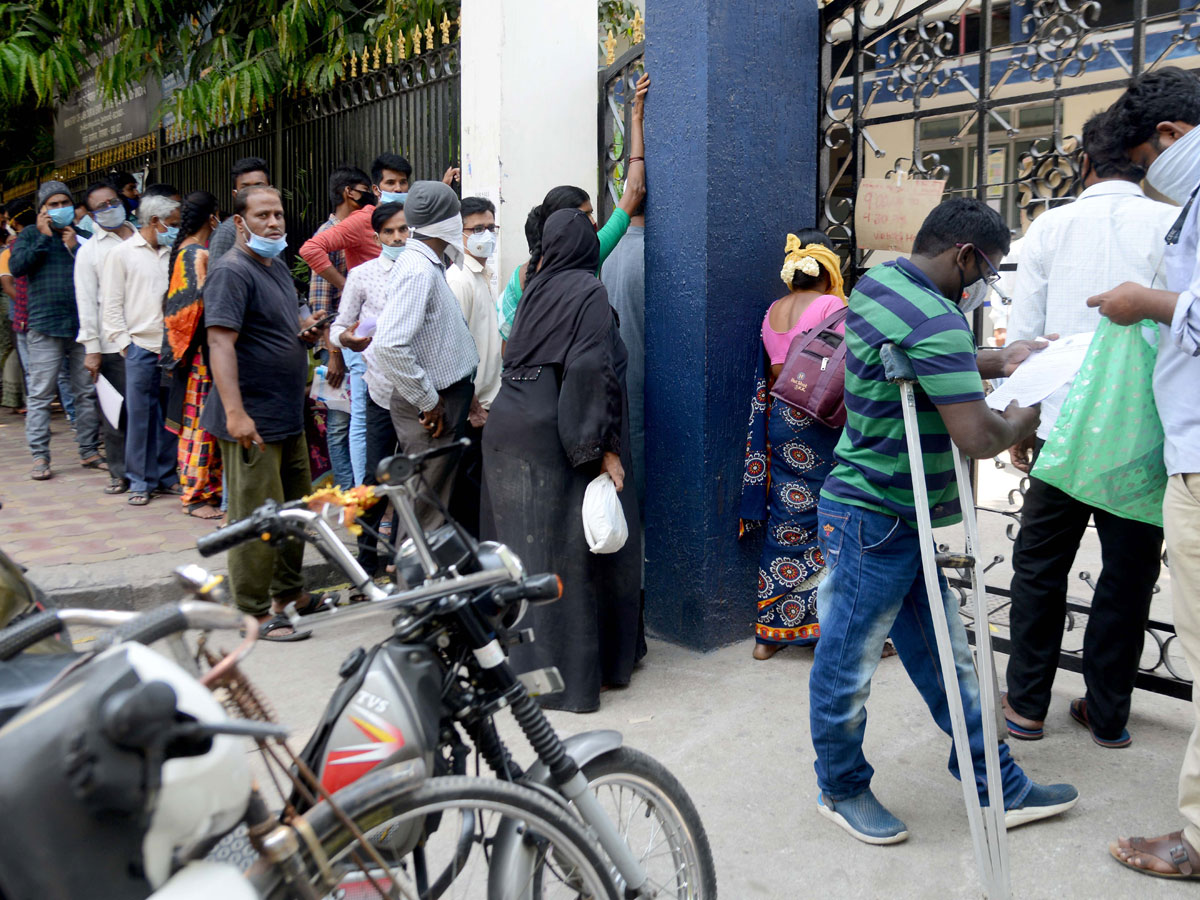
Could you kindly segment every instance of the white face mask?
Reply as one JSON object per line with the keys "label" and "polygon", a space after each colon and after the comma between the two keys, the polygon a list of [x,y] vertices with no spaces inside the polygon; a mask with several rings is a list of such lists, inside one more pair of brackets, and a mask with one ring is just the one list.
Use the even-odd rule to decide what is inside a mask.
{"label": "white face mask", "polygon": [[461,267],[464,253],[462,242],[462,236],[463,228],[461,215],[455,213],[453,217],[413,229],[414,235],[441,239],[446,242],[445,254],[450,257],[450,262]]}
{"label": "white face mask", "polygon": [[496,232],[486,231],[480,234],[469,234],[466,239],[466,251],[476,258],[487,259],[492,255],[496,246]]}
{"label": "white face mask", "polygon": [[1194,127],[1187,132],[1158,155],[1147,171],[1147,180],[1155,190],[1181,205],[1187,202],[1190,195],[1200,181],[1200,127]]}
{"label": "white face mask", "polygon": [[989,291],[989,287],[984,279],[980,279],[965,288],[963,295],[957,303],[964,315],[968,315],[983,304],[987,297]]}

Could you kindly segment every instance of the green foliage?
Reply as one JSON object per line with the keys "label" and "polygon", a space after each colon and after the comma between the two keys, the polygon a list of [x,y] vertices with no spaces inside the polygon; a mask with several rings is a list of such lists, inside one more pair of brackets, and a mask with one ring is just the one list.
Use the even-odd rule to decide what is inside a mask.
{"label": "green foliage", "polygon": [[103,102],[118,99],[142,80],[173,77],[182,85],[166,104],[176,119],[202,128],[270,106],[277,98],[304,89],[315,92],[332,87],[352,52],[360,57],[365,47],[374,48],[378,37],[408,35],[431,20],[436,27],[446,13],[452,21],[458,15],[458,0],[214,0],[207,4],[174,0],[0,0],[0,105],[14,106],[31,101],[42,107],[56,104],[79,86],[82,75],[94,69]]}
{"label": "green foliage", "polygon": [[632,40],[633,32],[633,21],[638,9],[631,0],[598,0],[598,9],[599,25],[601,40],[605,38],[610,30],[617,39],[624,37],[628,40]]}

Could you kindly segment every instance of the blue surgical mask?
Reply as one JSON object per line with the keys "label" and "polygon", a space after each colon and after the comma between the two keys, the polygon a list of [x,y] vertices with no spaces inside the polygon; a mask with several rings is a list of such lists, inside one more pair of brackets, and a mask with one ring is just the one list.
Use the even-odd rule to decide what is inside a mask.
{"label": "blue surgical mask", "polygon": [[68,206],[48,210],[48,214],[55,228],[62,229],[73,224],[75,212],[73,207]]}
{"label": "blue surgical mask", "polygon": [[169,247],[173,246],[178,235],[179,230],[179,226],[167,226],[166,232],[157,232],[157,239],[159,247]]}
{"label": "blue surgical mask", "polygon": [[251,251],[265,258],[273,258],[279,255],[286,249],[287,243],[286,235],[276,239],[269,238],[250,232],[247,244]]}
{"label": "blue surgical mask", "polygon": [[405,249],[404,243],[399,245],[382,245],[381,250],[381,255],[390,260],[396,260]]}
{"label": "blue surgical mask", "polygon": [[381,205],[387,203],[406,203],[407,192],[402,193],[386,191],[381,191],[379,199]]}

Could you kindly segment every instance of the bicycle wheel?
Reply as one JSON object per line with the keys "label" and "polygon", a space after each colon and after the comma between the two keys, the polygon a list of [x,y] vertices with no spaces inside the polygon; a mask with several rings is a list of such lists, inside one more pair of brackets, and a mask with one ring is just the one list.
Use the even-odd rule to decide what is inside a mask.
{"label": "bicycle wheel", "polygon": [[[646,754],[629,747],[620,747],[589,762],[581,768],[593,791],[644,868],[657,897],[681,900],[715,900],[717,893],[715,868],[707,836],[697,810],[681,784],[661,763]],[[618,874],[609,868],[621,890],[625,884]]]}
{"label": "bicycle wheel", "polygon": [[[334,795],[334,800],[388,864],[386,870],[371,862],[363,847],[332,810],[330,803],[320,804],[304,816],[324,851],[335,887],[325,896],[346,900],[388,897],[428,900],[617,900],[618,894],[601,856],[578,821],[565,810],[536,792],[511,783],[488,779],[454,776],[431,779],[414,788],[388,768],[360,780]],[[260,897],[281,900],[293,896],[277,867],[260,868],[250,875]],[[301,841],[305,870],[314,886],[320,883],[322,866]]]}

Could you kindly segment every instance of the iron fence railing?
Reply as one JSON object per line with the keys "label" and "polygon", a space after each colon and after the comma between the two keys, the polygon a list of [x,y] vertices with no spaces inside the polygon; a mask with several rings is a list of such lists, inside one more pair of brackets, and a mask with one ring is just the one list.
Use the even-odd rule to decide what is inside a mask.
{"label": "iron fence railing", "polygon": [[644,71],[644,43],[637,43],[599,74],[599,154],[599,180],[596,201],[598,221],[605,222],[615,209],[621,197],[629,154],[627,135],[631,132],[633,103],[638,79]]}

